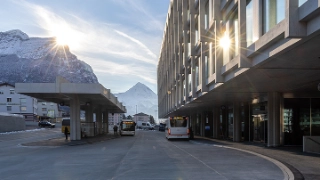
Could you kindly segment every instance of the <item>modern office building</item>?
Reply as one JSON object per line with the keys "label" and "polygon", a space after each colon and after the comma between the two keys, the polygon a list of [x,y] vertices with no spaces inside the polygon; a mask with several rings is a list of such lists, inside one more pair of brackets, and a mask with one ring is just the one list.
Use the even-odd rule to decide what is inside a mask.
{"label": "modern office building", "polygon": [[244,141],[252,141],[263,143],[268,146],[291,145],[302,145],[305,137],[312,140],[313,145],[320,145],[317,139],[312,138],[320,135],[320,92],[318,88],[320,81],[320,2],[316,0],[171,0],[166,21],[157,70],[158,76],[158,88],[159,118],[165,118],[171,116],[188,116],[195,135],[232,140],[237,142]]}
{"label": "modern office building", "polygon": [[32,97],[20,94],[15,92],[15,86],[7,83],[4,83],[0,84],[0,112],[5,112],[11,114],[16,114],[23,115],[24,119],[27,121],[35,121],[38,119],[37,112],[38,107],[37,106],[37,99]]}

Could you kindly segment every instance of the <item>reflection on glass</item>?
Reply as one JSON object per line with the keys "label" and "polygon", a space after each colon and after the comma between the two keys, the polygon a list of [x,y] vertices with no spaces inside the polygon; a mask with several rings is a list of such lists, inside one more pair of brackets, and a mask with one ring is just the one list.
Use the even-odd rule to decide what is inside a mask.
{"label": "reflection on glass", "polygon": [[250,46],[253,42],[253,14],[252,1],[250,0],[246,7],[246,36],[247,46]]}
{"label": "reflection on glass", "polygon": [[306,0],[299,0],[299,7],[306,2],[308,1]]}
{"label": "reflection on glass", "polygon": [[311,135],[314,136],[320,136],[320,99],[311,99]]}
{"label": "reflection on glass", "polygon": [[263,10],[264,14],[263,13],[264,21],[264,27],[263,29],[265,34],[267,32],[277,24],[285,18],[285,0],[265,0],[264,2],[264,6]]}

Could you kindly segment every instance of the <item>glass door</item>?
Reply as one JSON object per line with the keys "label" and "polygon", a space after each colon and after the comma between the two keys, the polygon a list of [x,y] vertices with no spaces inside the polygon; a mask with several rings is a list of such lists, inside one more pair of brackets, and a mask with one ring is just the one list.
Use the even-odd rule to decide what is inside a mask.
{"label": "glass door", "polygon": [[252,123],[253,127],[253,141],[265,143],[266,142],[267,126],[264,114],[259,114],[257,115],[253,115]]}

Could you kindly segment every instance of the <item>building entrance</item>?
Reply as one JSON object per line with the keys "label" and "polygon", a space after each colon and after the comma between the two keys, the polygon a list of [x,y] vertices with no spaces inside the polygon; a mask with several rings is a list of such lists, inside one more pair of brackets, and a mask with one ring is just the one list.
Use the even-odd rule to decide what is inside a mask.
{"label": "building entrance", "polygon": [[251,128],[253,128],[252,133],[253,131],[253,141],[265,143],[267,142],[266,137],[267,139],[267,123],[265,118],[265,114],[259,114],[257,115],[252,115],[252,124]]}

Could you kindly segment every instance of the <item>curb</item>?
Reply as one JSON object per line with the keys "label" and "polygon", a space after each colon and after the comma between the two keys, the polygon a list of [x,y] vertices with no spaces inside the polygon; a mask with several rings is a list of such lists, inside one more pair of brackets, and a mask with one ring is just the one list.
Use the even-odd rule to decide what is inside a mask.
{"label": "curb", "polygon": [[[296,177],[300,180],[302,180],[304,179],[302,174],[296,169],[291,166],[288,167],[288,166],[281,162],[277,160],[267,156],[257,153],[252,151],[246,150],[241,149],[228,146],[211,144],[210,145],[217,147],[231,149],[240,151],[258,156],[267,160],[273,163],[277,166],[278,166],[281,171],[282,171],[284,176],[284,180],[295,180],[295,174],[299,177]],[[196,140],[189,140],[193,143],[200,144],[206,144],[204,143],[198,143],[194,141]],[[293,173],[291,169],[294,169],[292,170],[296,173]],[[210,141],[212,140],[208,139],[206,140],[210,140]],[[204,139],[206,138],[201,138]]]}

